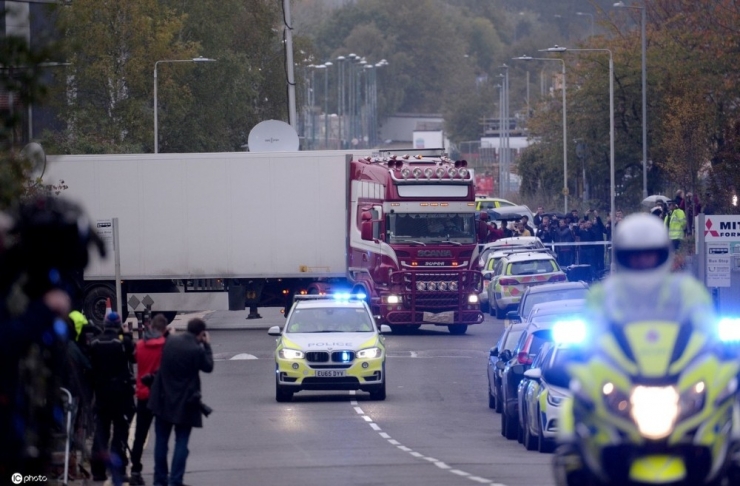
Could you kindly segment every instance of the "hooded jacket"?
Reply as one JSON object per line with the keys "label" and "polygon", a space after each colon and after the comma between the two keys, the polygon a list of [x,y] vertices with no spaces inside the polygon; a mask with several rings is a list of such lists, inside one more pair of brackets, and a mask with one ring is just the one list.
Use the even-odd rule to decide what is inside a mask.
{"label": "hooded jacket", "polygon": [[137,364],[136,389],[136,396],[137,400],[149,400],[150,389],[141,382],[142,377],[155,372],[159,369],[160,364],[166,337],[152,330],[146,330],[143,338],[137,342],[135,355]]}

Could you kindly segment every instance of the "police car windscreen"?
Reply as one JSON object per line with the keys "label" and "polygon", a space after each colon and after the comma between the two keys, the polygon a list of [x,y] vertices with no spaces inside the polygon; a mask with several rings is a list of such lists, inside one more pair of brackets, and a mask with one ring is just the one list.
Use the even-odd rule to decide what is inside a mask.
{"label": "police car windscreen", "polygon": [[295,309],[287,324],[287,331],[294,333],[316,333],[339,332],[374,332],[374,325],[368,312],[363,308],[320,307],[314,308]]}

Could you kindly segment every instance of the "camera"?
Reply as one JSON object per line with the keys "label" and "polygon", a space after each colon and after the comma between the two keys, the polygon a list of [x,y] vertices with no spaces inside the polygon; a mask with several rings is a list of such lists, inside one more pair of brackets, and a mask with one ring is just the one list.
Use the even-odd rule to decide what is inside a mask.
{"label": "camera", "polygon": [[213,411],[213,409],[209,406],[202,402],[200,402],[200,410],[202,414],[206,417],[210,417],[209,416]]}

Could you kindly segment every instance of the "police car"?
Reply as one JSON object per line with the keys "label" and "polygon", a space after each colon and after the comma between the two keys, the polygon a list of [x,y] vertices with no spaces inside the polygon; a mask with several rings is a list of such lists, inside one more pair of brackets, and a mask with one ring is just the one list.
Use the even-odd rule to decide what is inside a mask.
{"label": "police car", "polygon": [[377,327],[372,314],[362,295],[336,294],[335,295],[297,296],[288,316],[284,328],[273,326],[268,330],[268,334],[278,336],[275,354],[276,366],[276,401],[281,402],[290,401],[294,393],[303,390],[360,390],[368,392],[374,400],[384,400],[386,396],[385,364],[386,356],[383,333],[391,332],[388,325]]}

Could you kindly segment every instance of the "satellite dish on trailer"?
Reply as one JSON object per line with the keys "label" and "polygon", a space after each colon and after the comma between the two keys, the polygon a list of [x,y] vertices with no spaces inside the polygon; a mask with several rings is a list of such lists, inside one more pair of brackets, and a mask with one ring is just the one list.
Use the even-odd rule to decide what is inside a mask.
{"label": "satellite dish on trailer", "polygon": [[287,123],[277,120],[267,120],[257,124],[250,132],[248,138],[248,147],[250,152],[274,152],[299,151],[299,139],[297,133],[293,127]]}
{"label": "satellite dish on trailer", "polygon": [[31,163],[31,176],[35,179],[43,177],[46,167],[47,162],[45,152],[42,146],[36,142],[30,142],[21,151],[20,155]]}

